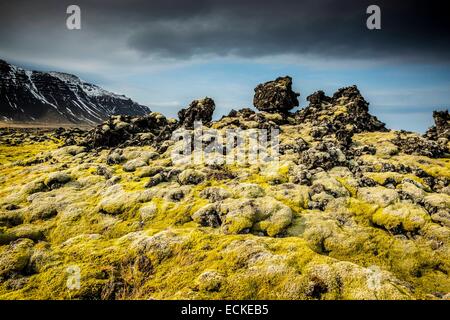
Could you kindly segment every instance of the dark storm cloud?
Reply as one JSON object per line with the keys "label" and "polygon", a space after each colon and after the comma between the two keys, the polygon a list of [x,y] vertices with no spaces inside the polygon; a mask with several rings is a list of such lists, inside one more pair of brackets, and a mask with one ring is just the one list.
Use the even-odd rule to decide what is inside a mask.
{"label": "dark storm cloud", "polygon": [[[24,32],[37,33],[31,40],[39,48],[39,33],[43,37],[52,33],[56,49],[64,53],[64,48],[58,48],[57,43],[64,34],[54,29],[63,28],[65,16],[61,14],[69,4],[79,4],[82,10],[83,28],[80,32],[105,44],[135,50],[144,56],[155,56],[164,58],[187,59],[195,55],[239,56],[252,58],[283,54],[309,54],[320,57],[373,58],[419,60],[431,62],[448,62],[450,57],[450,19],[441,1],[353,1],[343,0],[339,1],[321,0],[308,1],[230,0],[208,0],[92,1],[76,1],[17,1],[0,4],[0,48],[17,45]],[[382,11],[382,30],[370,31],[365,26],[367,15],[365,11],[369,4],[378,4]]]}

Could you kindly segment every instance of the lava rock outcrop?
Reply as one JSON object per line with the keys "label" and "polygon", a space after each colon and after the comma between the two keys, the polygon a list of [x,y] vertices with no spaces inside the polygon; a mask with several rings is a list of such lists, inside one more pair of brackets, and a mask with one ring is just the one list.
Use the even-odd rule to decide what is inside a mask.
{"label": "lava rock outcrop", "polygon": [[212,120],[212,116],[215,109],[215,103],[213,99],[206,97],[204,99],[196,100],[192,101],[188,108],[180,110],[178,114],[180,126],[187,128],[193,128],[194,122],[198,121],[204,124],[208,123]]}
{"label": "lava rock outcrop", "polygon": [[[370,114],[368,108],[369,104],[360,93],[356,85],[339,89],[332,97],[327,97],[323,91],[318,91],[307,97],[309,104],[306,108],[300,110],[295,114],[296,122],[300,123],[309,122],[314,126],[316,131],[322,131],[316,135],[324,136],[328,134],[344,130],[351,134],[369,131],[369,132],[378,131],[387,131],[384,124],[375,117]],[[349,135],[341,132],[342,137]],[[349,140],[346,136],[344,139]]]}
{"label": "lava rock outcrop", "polygon": [[259,84],[255,89],[255,93],[253,103],[258,110],[273,113],[285,113],[299,105],[298,97],[300,94],[293,91],[292,88],[292,78],[288,76],[280,77],[273,81],[270,81],[263,84]]}
{"label": "lava rock outcrop", "polygon": [[426,138],[432,140],[437,140],[441,138],[443,138],[447,139],[447,142],[450,138],[450,118],[448,110],[444,110],[446,111],[434,111],[433,114],[435,125],[426,131],[425,136]]}
{"label": "lava rock outcrop", "polygon": [[410,136],[403,132],[398,133],[396,138],[391,141],[399,148],[399,149],[408,154],[412,154],[426,156],[432,158],[436,158],[443,157],[447,151],[447,147],[434,141],[423,138],[419,136]]}
{"label": "lava rock outcrop", "polygon": [[175,120],[168,119],[161,114],[154,112],[144,116],[112,116],[106,121],[95,128],[88,132],[84,138],[76,143],[90,149],[107,147],[118,147],[136,145],[149,145],[158,144],[165,140],[169,139],[177,124]]}

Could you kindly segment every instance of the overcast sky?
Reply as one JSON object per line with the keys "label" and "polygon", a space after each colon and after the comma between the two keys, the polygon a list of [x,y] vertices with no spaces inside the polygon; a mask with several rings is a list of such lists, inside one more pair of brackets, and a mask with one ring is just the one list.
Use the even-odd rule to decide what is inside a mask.
{"label": "overcast sky", "polygon": [[[210,96],[217,102],[216,118],[234,108],[251,106],[254,86],[282,75],[291,75],[294,79],[294,88],[301,93],[303,107],[306,103],[304,98],[315,90],[322,89],[331,95],[339,87],[357,84],[368,101],[372,112],[392,128],[423,131],[432,124],[431,111],[435,109],[448,109],[450,102],[450,18],[441,1],[348,1],[312,0],[308,1],[230,0],[68,1],[63,0],[25,1],[0,1],[0,58],[24,67],[39,70],[54,70],[72,73],[112,91],[126,95],[154,110],[173,116],[193,99]],[[66,25],[66,7],[74,3],[81,7],[82,30],[67,30]],[[367,30],[366,25],[366,9],[372,3],[381,7],[381,30]]]}

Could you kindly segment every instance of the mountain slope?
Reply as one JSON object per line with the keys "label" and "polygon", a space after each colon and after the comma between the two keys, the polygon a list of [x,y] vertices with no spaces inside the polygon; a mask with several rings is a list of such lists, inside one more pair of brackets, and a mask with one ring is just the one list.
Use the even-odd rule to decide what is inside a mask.
{"label": "mountain slope", "polygon": [[141,105],[122,95],[118,95],[105,90],[95,85],[87,83],[74,75],[56,72],[42,72],[23,70],[0,59],[0,119],[16,121],[32,121],[36,120],[93,124],[104,120],[111,115],[119,114],[132,115],[142,115],[151,111],[145,106]]}

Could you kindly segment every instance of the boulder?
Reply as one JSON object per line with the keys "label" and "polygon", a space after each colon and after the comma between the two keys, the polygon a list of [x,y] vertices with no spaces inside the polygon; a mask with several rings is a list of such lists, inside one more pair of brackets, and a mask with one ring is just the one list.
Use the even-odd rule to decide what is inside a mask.
{"label": "boulder", "polygon": [[223,200],[230,197],[230,193],[226,190],[222,188],[218,187],[209,187],[205,189],[200,193],[200,197],[207,199],[211,202],[215,202]]}
{"label": "boulder", "polygon": [[422,228],[430,218],[427,212],[422,207],[406,202],[400,202],[387,206],[386,208],[379,210],[373,215],[372,220],[375,224],[381,226],[394,233],[414,232]]}
{"label": "boulder", "polygon": [[433,117],[435,124],[434,126],[427,130],[427,131],[424,136],[428,139],[433,140],[438,140],[439,138],[443,138],[449,140],[450,138],[450,118],[448,110],[444,110],[446,111],[433,111]]}
{"label": "boulder", "polygon": [[329,97],[325,95],[324,91],[320,90],[318,91],[317,91],[307,97],[307,101],[313,106],[321,107],[322,103],[330,103],[332,99]]}
{"label": "boulder", "polygon": [[53,189],[59,188],[71,180],[71,178],[67,173],[61,172],[53,172],[48,175],[44,181],[45,184],[48,188]]}
{"label": "boulder", "polygon": [[391,204],[392,204],[399,199],[399,195],[398,195],[397,191],[383,187],[379,186],[375,187],[365,187],[358,190],[357,196],[363,200],[370,203],[376,204],[382,207],[386,207]]}
{"label": "boulder", "polygon": [[131,160],[130,160],[123,165],[123,170],[126,172],[132,172],[136,171],[137,168],[144,167],[147,165],[147,162],[143,160],[145,159],[139,158]]}
{"label": "boulder", "polygon": [[271,197],[261,197],[263,198],[251,199],[242,198],[238,199],[227,199],[222,202],[215,203],[207,205],[197,211],[192,215],[192,219],[200,225],[217,228],[220,227],[225,234],[241,234],[251,232],[261,235],[267,235],[272,237],[281,235],[291,223],[293,218],[292,210],[281,202]]}
{"label": "boulder", "polygon": [[32,203],[28,209],[28,215],[27,219],[32,222],[39,220],[45,220],[50,219],[57,215],[58,213],[59,206],[53,198],[40,198],[32,202]]}
{"label": "boulder", "polygon": [[347,163],[347,159],[344,153],[337,144],[335,144],[332,142],[321,142],[316,147],[312,147],[305,151],[301,155],[301,163],[305,165],[307,169],[314,169],[319,167],[325,170],[328,170],[336,166],[345,166]]}
{"label": "boulder", "polygon": [[312,181],[313,181],[312,186],[312,194],[314,194],[313,190],[318,189],[325,192],[330,195],[334,197],[345,197],[351,195],[348,191],[338,180],[333,177],[330,177],[328,173],[324,172],[320,172],[313,176]]}
{"label": "boulder", "polygon": [[115,185],[110,187],[104,192],[103,197],[100,201],[98,205],[98,211],[105,214],[118,215],[130,211],[136,207],[139,201],[139,194],[135,192],[125,192],[120,185]]}
{"label": "boulder", "polygon": [[446,194],[437,193],[433,193],[426,196],[423,200],[423,205],[427,211],[431,214],[433,214],[441,210],[448,211],[450,211],[450,196]]}
{"label": "boulder", "polygon": [[224,276],[218,272],[213,270],[208,270],[199,275],[199,276],[196,280],[196,286],[198,290],[205,291],[214,292],[219,290],[222,284],[225,280]]}
{"label": "boulder", "polygon": [[47,185],[46,185],[42,179],[37,179],[35,180],[30,182],[26,184],[22,187],[21,192],[22,193],[26,195],[30,195],[41,192],[47,191],[48,189]]}
{"label": "boulder", "polygon": [[141,220],[145,223],[146,222],[150,221],[156,215],[157,211],[157,207],[154,203],[150,203],[140,208],[139,212]]}
{"label": "boulder", "polygon": [[179,121],[180,126],[187,128],[193,128],[194,122],[198,121],[204,124],[208,123],[212,120],[212,116],[215,109],[215,104],[213,99],[206,97],[204,99],[196,100],[191,102],[188,108],[180,110],[178,113]]}
{"label": "boulder", "polygon": [[19,239],[9,244],[7,248],[2,253],[0,260],[0,279],[8,278],[14,274],[21,273],[25,269],[29,262],[30,258],[32,254],[34,244],[32,240],[28,239]]}
{"label": "boulder", "polygon": [[121,240],[131,241],[130,249],[140,254],[144,254],[148,256],[155,264],[158,264],[170,257],[173,253],[176,248],[181,245],[186,241],[185,237],[176,234],[168,230],[162,231],[152,236],[148,236],[142,232],[138,232],[130,233],[124,236]]}
{"label": "boulder", "polygon": [[0,245],[8,244],[19,239],[28,239],[34,241],[40,241],[45,239],[45,228],[34,224],[24,224],[8,229],[5,233],[0,232]]}
{"label": "boulder", "polygon": [[251,183],[241,183],[233,187],[235,197],[252,198],[258,198],[263,197],[265,196],[265,192],[263,188],[257,184]]}
{"label": "boulder", "polygon": [[183,185],[194,184],[198,184],[202,182],[206,178],[205,174],[197,170],[190,169],[186,169],[178,175],[178,179],[179,183]]}
{"label": "boulder", "polygon": [[255,93],[253,101],[254,106],[259,110],[271,113],[286,113],[293,108],[299,106],[298,96],[301,94],[292,91],[292,78],[288,76],[283,77],[278,77],[276,80],[267,82],[263,84],[259,84],[255,89]]}

